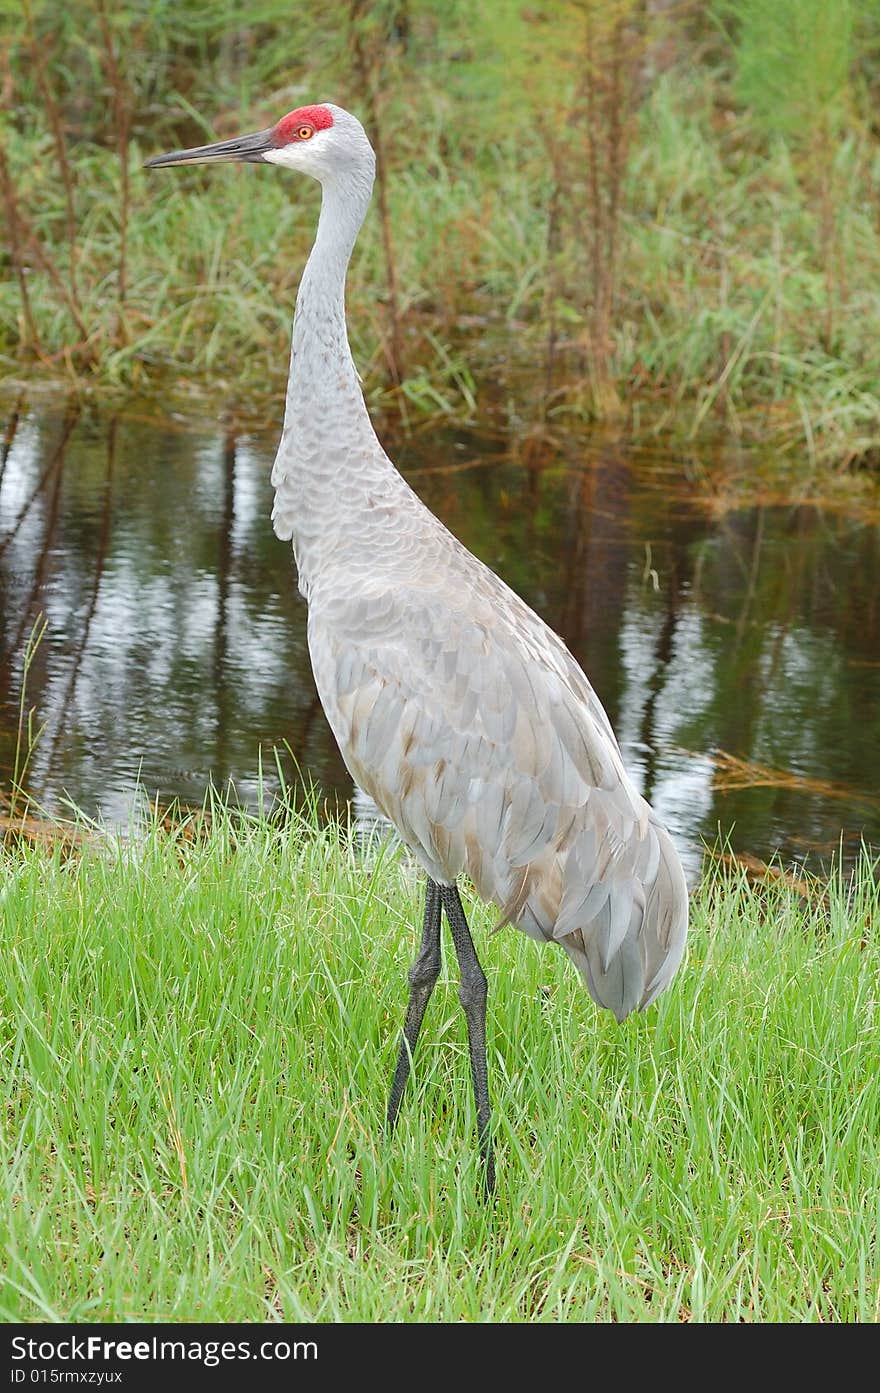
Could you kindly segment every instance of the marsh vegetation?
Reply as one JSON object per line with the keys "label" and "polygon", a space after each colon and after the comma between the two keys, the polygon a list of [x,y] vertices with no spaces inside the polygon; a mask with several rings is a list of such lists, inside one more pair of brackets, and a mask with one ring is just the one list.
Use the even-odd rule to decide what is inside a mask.
{"label": "marsh vegetation", "polygon": [[1,59],[7,111],[0,134],[0,204],[6,224],[0,334],[3,369],[16,377],[51,374],[116,389],[184,387],[252,405],[283,387],[292,300],[315,220],[317,191],[251,168],[155,174],[140,167],[151,152],[265,126],[293,105],[324,95],[360,111],[378,145],[380,174],[375,211],[365,228],[352,278],[351,324],[356,356],[373,399],[399,412],[465,418],[507,394],[512,370],[527,424],[623,415],[632,428],[662,422],[690,435],[715,426],[774,440],[808,463],[874,464],[879,440],[880,141],[875,116],[880,80],[880,19],[871,0],[682,1],[570,0],[452,5],[431,0],[307,0],[295,8],[267,0],[243,17],[237,4],[158,0],[147,8],[85,0],[63,7],[9,0]]}

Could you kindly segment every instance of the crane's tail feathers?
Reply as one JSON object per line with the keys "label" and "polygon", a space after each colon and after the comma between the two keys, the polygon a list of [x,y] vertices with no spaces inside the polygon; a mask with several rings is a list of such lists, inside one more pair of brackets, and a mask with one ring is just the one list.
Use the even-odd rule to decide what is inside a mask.
{"label": "crane's tail feathers", "polygon": [[681,864],[668,832],[658,824],[652,823],[651,832],[657,843],[655,876],[647,887],[624,880],[618,886],[611,882],[601,903],[589,921],[559,936],[560,941],[584,978],[591,996],[598,1006],[610,1009],[620,1022],[635,1009],[645,1010],[669,984],[682,959],[687,929],[687,889]]}

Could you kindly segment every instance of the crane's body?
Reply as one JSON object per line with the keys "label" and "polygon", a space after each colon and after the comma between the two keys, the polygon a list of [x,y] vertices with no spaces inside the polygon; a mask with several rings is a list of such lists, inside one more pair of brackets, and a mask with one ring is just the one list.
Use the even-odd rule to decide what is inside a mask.
{"label": "crane's body", "polygon": [[439,968],[440,906],[446,909],[462,966],[462,986],[488,1182],[492,1181],[485,1074],[485,986],[454,883],[464,873],[507,920],[538,940],[560,942],[582,973],[593,999],[620,1019],[649,1004],[670,981],[682,957],[687,925],[687,894],[683,871],[672,840],[628,777],[610,722],[586,677],[560,638],[496,575],[462,546],[418,499],[388,458],[373,430],[348,344],[344,300],[346,267],[373,188],[374,156],[359,121],[336,106],[301,108],[257,136],[160,157],[154,164],[200,160],[259,159],[311,172],[324,186],[318,231],[297,298],[284,428],[273,471],[275,532],[293,544],[302,593],[308,604],[308,639],[315,680],[325,712],[351,776],[387,815],[429,876],[422,949],[411,976],[410,1008],[388,1112],[393,1125],[424,1011]]}

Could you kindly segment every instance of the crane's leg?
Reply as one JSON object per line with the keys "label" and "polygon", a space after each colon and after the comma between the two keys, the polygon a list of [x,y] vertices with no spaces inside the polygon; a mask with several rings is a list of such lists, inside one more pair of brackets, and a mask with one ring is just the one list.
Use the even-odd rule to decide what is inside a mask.
{"label": "crane's leg", "polygon": [[440,895],[449,922],[460,967],[460,985],[459,996],[467,1022],[469,1048],[481,1154],[483,1159],[485,1187],[489,1195],[494,1189],[495,1177],[490,1125],[490,1106],[488,1088],[486,1048],[486,1012],[487,980],[479,962],[456,885],[438,887]]}
{"label": "crane's leg", "polygon": [[439,975],[441,964],[441,902],[439,885],[428,877],[426,890],[423,932],[419,953],[409,973],[410,995],[406,1019],[387,1109],[386,1132],[389,1137],[393,1130],[403,1092],[410,1072],[411,1062],[427,1005]]}

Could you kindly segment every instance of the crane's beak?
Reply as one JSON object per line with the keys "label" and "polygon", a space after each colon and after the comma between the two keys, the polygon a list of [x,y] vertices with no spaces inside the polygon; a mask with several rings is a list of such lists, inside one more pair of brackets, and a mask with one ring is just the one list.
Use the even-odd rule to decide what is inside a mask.
{"label": "crane's beak", "polygon": [[260,162],[265,152],[275,148],[275,132],[273,127],[258,132],[228,140],[193,148],[178,150],[152,158],[145,163],[145,168],[152,168],[192,163],[243,162]]}

